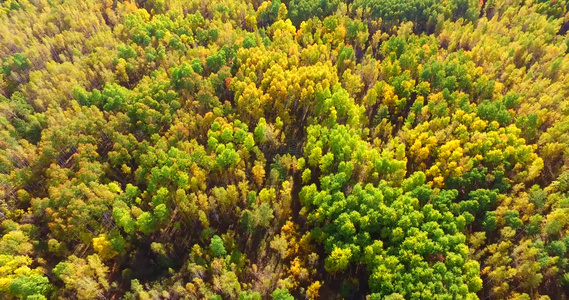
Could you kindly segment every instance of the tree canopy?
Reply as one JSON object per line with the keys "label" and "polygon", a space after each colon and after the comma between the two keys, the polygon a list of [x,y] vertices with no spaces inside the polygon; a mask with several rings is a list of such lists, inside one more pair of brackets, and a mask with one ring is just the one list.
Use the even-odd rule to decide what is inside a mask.
{"label": "tree canopy", "polygon": [[569,15],[567,1],[545,0],[381,0],[257,0],[45,1],[0,0],[0,299],[280,299],[567,299],[569,295]]}

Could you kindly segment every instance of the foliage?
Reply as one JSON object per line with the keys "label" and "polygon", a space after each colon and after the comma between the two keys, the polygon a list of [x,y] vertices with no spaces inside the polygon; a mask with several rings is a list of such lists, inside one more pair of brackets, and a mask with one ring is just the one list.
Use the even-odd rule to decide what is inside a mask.
{"label": "foliage", "polygon": [[392,0],[152,1],[1,1],[0,8],[0,299],[300,299],[365,297],[371,299],[544,299],[569,297],[569,134],[569,73],[567,3],[563,1]]}

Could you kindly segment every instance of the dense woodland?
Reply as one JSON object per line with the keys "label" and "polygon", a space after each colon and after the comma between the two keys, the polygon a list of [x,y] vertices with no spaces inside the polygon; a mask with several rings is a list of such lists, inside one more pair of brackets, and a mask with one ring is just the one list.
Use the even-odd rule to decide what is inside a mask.
{"label": "dense woodland", "polygon": [[0,0],[0,299],[275,299],[569,299],[569,3],[562,0],[271,0]]}

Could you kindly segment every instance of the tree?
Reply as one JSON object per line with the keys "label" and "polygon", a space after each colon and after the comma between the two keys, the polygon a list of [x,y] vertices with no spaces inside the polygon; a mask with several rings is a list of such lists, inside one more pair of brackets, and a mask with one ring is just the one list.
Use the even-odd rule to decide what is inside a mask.
{"label": "tree", "polygon": [[93,295],[105,295],[106,291],[110,288],[108,281],[108,268],[101,261],[97,254],[89,256],[86,259],[82,259],[75,256],[70,256],[67,261],[63,261],[56,266],[53,271],[56,276],[64,282],[65,286],[65,292],[72,293],[76,293],[77,299],[91,299]]}
{"label": "tree", "polygon": [[211,238],[210,247],[210,249],[215,256],[219,257],[223,256],[227,254],[227,252],[224,246],[223,240],[217,235],[216,235]]}
{"label": "tree", "polygon": [[151,213],[147,212],[143,212],[137,219],[136,222],[137,228],[142,232],[147,235],[149,235],[153,233],[155,229],[155,220]]}
{"label": "tree", "polygon": [[48,278],[42,275],[38,274],[33,274],[31,275],[22,275],[15,277],[10,285],[10,292],[14,295],[23,299],[48,299],[43,295],[46,293],[49,286],[49,282]]}
{"label": "tree", "polygon": [[102,234],[97,237],[93,239],[93,247],[97,253],[100,258],[104,261],[111,259],[117,255],[118,255],[118,251],[117,253],[112,247],[111,243],[108,239],[106,235]]}
{"label": "tree", "polygon": [[352,256],[351,248],[346,248],[344,249],[336,247],[331,253],[329,257],[327,257],[325,263],[325,267],[327,271],[333,273],[337,273],[346,269],[349,263]]}
{"label": "tree", "polygon": [[287,289],[282,288],[280,289],[276,289],[271,295],[273,300],[293,300],[294,298],[289,292]]}

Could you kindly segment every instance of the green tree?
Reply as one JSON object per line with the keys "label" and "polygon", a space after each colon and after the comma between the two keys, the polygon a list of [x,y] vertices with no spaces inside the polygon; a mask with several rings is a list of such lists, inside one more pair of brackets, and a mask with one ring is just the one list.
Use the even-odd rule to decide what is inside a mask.
{"label": "green tree", "polygon": [[223,256],[227,254],[227,252],[224,246],[223,240],[217,235],[216,235],[211,238],[210,247],[209,245],[210,249],[215,256],[219,257]]}

